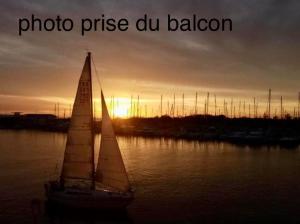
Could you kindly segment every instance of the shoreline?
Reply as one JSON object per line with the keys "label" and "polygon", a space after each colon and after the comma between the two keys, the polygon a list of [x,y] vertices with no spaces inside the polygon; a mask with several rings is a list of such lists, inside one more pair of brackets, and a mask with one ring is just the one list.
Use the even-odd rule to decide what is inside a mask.
{"label": "shoreline", "polygon": [[[284,119],[242,118],[227,118],[223,116],[209,116],[197,115],[178,118],[172,118],[167,116],[151,118],[130,118],[124,119],[118,118],[113,120],[116,135],[123,136],[181,139],[188,140],[226,142],[242,145],[279,145],[291,147],[296,147],[300,145],[300,119]],[[33,130],[67,133],[70,120],[68,119],[57,118],[52,115],[22,115],[20,116],[0,116],[0,129],[19,130]],[[100,133],[101,121],[94,121],[96,133]]]}

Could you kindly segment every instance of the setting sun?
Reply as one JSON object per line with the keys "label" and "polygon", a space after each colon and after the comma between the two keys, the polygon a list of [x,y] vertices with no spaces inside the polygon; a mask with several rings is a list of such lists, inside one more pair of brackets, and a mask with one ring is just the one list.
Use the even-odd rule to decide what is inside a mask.
{"label": "setting sun", "polygon": [[109,105],[110,115],[111,117],[115,117],[124,118],[129,116],[130,112],[130,99],[126,98],[113,98],[113,101],[112,98],[107,100],[107,104],[109,101]]}
{"label": "setting sun", "polygon": [[129,109],[127,105],[119,105],[115,107],[113,111],[115,117],[127,117],[128,115]]}

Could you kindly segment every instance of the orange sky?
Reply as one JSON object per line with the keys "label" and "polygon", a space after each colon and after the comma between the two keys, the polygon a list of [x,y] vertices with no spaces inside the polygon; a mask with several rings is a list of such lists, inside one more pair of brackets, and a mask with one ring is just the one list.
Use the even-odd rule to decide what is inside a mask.
{"label": "orange sky", "polygon": [[[148,105],[148,111],[157,111],[160,103],[160,94],[164,95],[164,105],[171,104],[175,92],[178,105],[184,92],[187,113],[193,109],[195,102],[195,92],[199,92],[199,111],[203,110],[206,93],[216,94],[220,108],[225,98],[228,104],[233,97],[236,107],[240,101],[252,104],[253,96],[257,98],[261,111],[265,111],[268,89],[272,87],[274,108],[279,105],[280,94],[284,96],[285,108],[291,111],[296,107],[299,88],[299,61],[300,56],[299,29],[294,29],[299,21],[299,1],[276,2],[268,1],[251,2],[230,0],[206,1],[186,1],[183,5],[182,1],[133,1],[129,2],[109,1],[92,1],[88,4],[83,4],[79,1],[60,1],[56,3],[52,1],[18,1],[14,0],[1,4],[0,39],[0,113],[15,111],[34,112],[54,112],[54,103],[59,102],[62,108],[68,108],[74,97],[77,83],[83,64],[87,49],[91,50],[108,102],[111,96],[127,98],[140,96],[141,102]],[[180,32],[138,32],[132,29],[126,32],[103,32],[89,33],[83,38],[78,31],[78,25],[73,32],[30,32],[18,37],[16,20],[21,17],[29,17],[32,13],[41,17],[54,17],[58,14],[70,17],[75,21],[86,16],[96,18],[102,13],[120,18],[125,17],[132,21],[146,13],[160,18],[163,23],[168,12],[178,17],[187,17],[194,13],[207,17],[220,16],[233,18],[233,32],[194,32],[190,33]],[[95,87],[95,96],[99,95],[99,88]]]}

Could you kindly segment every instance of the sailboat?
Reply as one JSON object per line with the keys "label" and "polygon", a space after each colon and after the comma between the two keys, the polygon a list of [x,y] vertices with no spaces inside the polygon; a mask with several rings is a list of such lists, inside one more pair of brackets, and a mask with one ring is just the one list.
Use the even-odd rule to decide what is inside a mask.
{"label": "sailboat", "polygon": [[95,167],[94,144],[93,100],[92,87],[91,60],[91,53],[89,52],[86,57],[84,65],[78,85],[77,92],[72,112],[68,133],[60,179],[55,181],[50,181],[45,184],[46,195],[48,202],[62,206],[95,209],[119,209],[124,208],[132,201],[134,196],[114,131],[111,119],[109,115],[102,89],[101,90],[102,119],[100,148],[97,167]]}

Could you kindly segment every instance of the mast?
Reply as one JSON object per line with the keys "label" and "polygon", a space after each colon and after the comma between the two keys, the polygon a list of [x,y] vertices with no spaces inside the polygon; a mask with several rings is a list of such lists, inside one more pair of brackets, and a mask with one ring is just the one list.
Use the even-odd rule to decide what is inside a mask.
{"label": "mast", "polygon": [[112,112],[113,118],[114,120],[115,116],[115,96],[113,96],[112,101],[113,99],[112,103],[113,101],[113,112],[112,110],[113,114]]}
{"label": "mast", "polygon": [[250,106],[250,102],[248,105],[248,118],[251,118]]}
{"label": "mast", "polygon": [[271,89],[269,89],[268,102],[268,117],[270,120],[271,116]]}
{"label": "mast", "polygon": [[230,109],[230,117],[233,118],[233,98],[231,98]]}
{"label": "mast", "polygon": [[253,117],[256,118],[256,99],[254,96],[253,101],[254,99],[253,110],[253,114],[254,112]]}
{"label": "mast", "polygon": [[206,108],[206,115],[210,114],[209,113],[209,98],[210,94],[208,91],[207,95]]}
{"label": "mast", "polygon": [[130,116],[133,117],[133,109],[132,100],[132,96],[131,94],[130,107]]}
{"label": "mast", "polygon": [[[174,92],[173,99],[173,117],[175,117],[175,94]],[[299,96],[300,98],[300,93]]]}
{"label": "mast", "polygon": [[167,116],[169,116],[170,109],[169,104],[169,99],[167,102]]}
{"label": "mast", "polygon": [[138,94],[137,103],[137,117],[140,117],[139,102],[139,96]]}
{"label": "mast", "polygon": [[241,116],[241,101],[239,101],[238,110],[238,118],[242,117]]}
{"label": "mast", "polygon": [[163,95],[161,95],[161,100],[160,105],[161,103],[160,108],[161,112],[160,110],[161,113],[161,117],[162,117],[163,111]]}
{"label": "mast", "polygon": [[59,119],[60,114],[59,107],[59,103],[57,104],[58,106],[57,105],[58,109],[56,110],[58,110],[57,114],[58,112],[57,116]]}
{"label": "mast", "polygon": [[281,119],[283,119],[283,99],[281,95],[280,100],[280,107]]}
{"label": "mast", "polygon": [[197,115],[197,98],[198,96],[196,91],[195,102],[195,115]]}
{"label": "mast", "polygon": [[298,118],[300,118],[300,91],[298,94]]}
{"label": "mast", "polygon": [[183,92],[182,99],[182,113],[183,117],[185,116],[185,112],[184,109],[185,111],[184,104],[184,94]]}
{"label": "mast", "polygon": [[235,115],[235,106],[234,104],[233,111],[234,111],[233,114],[233,118],[237,117]]}
{"label": "mast", "polygon": [[95,164],[94,153],[95,155],[94,148],[94,140],[95,136],[94,125],[94,118],[93,109],[94,111],[93,104],[93,98],[92,81],[91,63],[91,52],[88,52],[88,54],[89,72],[91,85],[90,86],[91,98],[90,96],[91,112],[91,122],[92,126],[91,127],[92,141],[91,145],[92,153],[92,168],[93,172],[92,179],[92,184],[91,189],[94,190],[95,188]]}
{"label": "mast", "polygon": [[246,108],[245,101],[244,99],[243,106],[243,116],[246,117]]}
{"label": "mast", "polygon": [[215,117],[217,114],[217,105],[216,94],[214,94],[214,98],[215,106]]}

